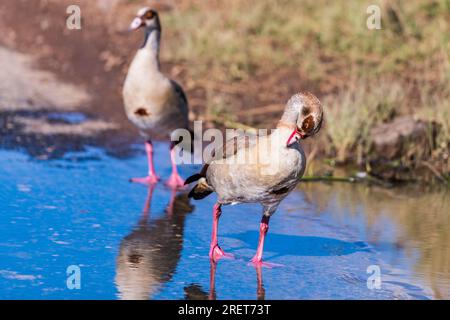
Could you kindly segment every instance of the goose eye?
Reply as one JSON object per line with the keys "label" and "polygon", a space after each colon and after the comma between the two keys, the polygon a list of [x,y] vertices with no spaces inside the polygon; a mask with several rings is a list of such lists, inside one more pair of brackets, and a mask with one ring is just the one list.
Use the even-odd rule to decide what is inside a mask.
{"label": "goose eye", "polygon": [[151,19],[155,16],[154,15],[153,11],[147,11],[145,15],[145,19]]}

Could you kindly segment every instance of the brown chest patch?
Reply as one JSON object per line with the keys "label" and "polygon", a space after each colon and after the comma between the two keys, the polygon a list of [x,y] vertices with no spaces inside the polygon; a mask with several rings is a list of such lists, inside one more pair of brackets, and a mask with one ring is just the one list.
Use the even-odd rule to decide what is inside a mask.
{"label": "brown chest patch", "polygon": [[128,256],[128,261],[133,264],[139,264],[143,257],[142,255],[138,254],[132,254]]}
{"label": "brown chest patch", "polygon": [[143,108],[141,108],[137,109],[134,113],[135,115],[142,116],[150,116],[151,114],[147,109]]}

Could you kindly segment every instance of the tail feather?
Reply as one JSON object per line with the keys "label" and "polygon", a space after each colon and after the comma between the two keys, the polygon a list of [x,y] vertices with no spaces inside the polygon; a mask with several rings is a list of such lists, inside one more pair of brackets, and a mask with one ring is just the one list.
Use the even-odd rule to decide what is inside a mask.
{"label": "tail feather", "polygon": [[189,198],[193,198],[195,200],[199,200],[204,198],[214,192],[213,188],[207,183],[206,178],[202,177],[196,180],[199,180],[198,184],[192,189],[188,195]]}
{"label": "tail feather", "polygon": [[200,179],[203,177],[201,174],[195,174],[191,176],[186,179],[184,185],[187,185],[199,180]]}

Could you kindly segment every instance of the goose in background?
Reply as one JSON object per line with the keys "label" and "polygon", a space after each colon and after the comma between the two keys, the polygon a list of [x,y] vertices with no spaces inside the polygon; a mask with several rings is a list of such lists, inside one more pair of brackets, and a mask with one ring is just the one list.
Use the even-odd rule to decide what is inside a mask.
{"label": "goose in background", "polygon": [[224,146],[214,155],[212,161],[207,161],[200,173],[187,178],[186,184],[198,181],[196,185],[191,191],[189,196],[197,200],[204,198],[213,192],[217,192],[218,200],[213,209],[213,229],[209,255],[212,260],[216,261],[227,254],[219,246],[217,238],[219,217],[221,216],[223,205],[243,203],[260,203],[263,208],[263,215],[260,226],[260,233],[257,251],[251,262],[257,265],[262,265],[262,259],[264,242],[269,226],[269,220],[282,200],[294,189],[304,173],[306,166],[306,158],[299,140],[315,135],[321,128],[323,113],[321,102],[314,95],[308,92],[293,95],[287,103],[284,113],[276,128],[270,135],[258,136],[240,135],[226,142]]}
{"label": "goose in background", "polygon": [[[159,54],[160,50],[161,26],[159,16],[155,10],[146,7],[139,10],[130,26],[131,30],[144,29],[144,41],[141,47],[137,52],[129,68],[123,88],[123,96],[125,111],[128,118],[138,129],[146,141],[145,146],[148,159],[148,175],[143,178],[132,178],[132,182],[148,184],[154,184],[158,182],[159,178],[156,174],[153,161],[153,148],[152,139],[169,140],[172,132],[177,129],[188,129],[188,103],[185,93],[180,85],[163,74],[160,68]],[[170,153],[172,168],[172,173],[166,184],[171,187],[176,188],[184,186],[184,181],[179,175],[175,161],[175,149],[176,143],[170,142]]]}
{"label": "goose in background", "polygon": [[163,284],[171,280],[181,255],[185,220],[187,216],[193,209],[186,194],[180,194],[176,196],[176,190],[172,190],[172,195],[164,216],[155,220],[150,220],[150,207],[155,185],[150,185],[149,190],[142,217],[132,232],[121,241],[117,260],[115,281],[118,289],[120,298],[126,300],[147,300],[157,293]]}

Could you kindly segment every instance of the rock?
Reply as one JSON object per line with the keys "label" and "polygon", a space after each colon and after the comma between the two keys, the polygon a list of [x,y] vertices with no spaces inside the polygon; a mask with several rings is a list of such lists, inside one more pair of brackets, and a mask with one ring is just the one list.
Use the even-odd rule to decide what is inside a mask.
{"label": "rock", "polygon": [[381,124],[373,128],[370,133],[371,136],[372,146],[371,158],[375,157],[379,159],[390,160],[407,157],[416,159],[421,158],[431,152],[432,142],[430,138],[430,125],[424,121],[416,120],[411,116],[401,116],[388,123]]}

